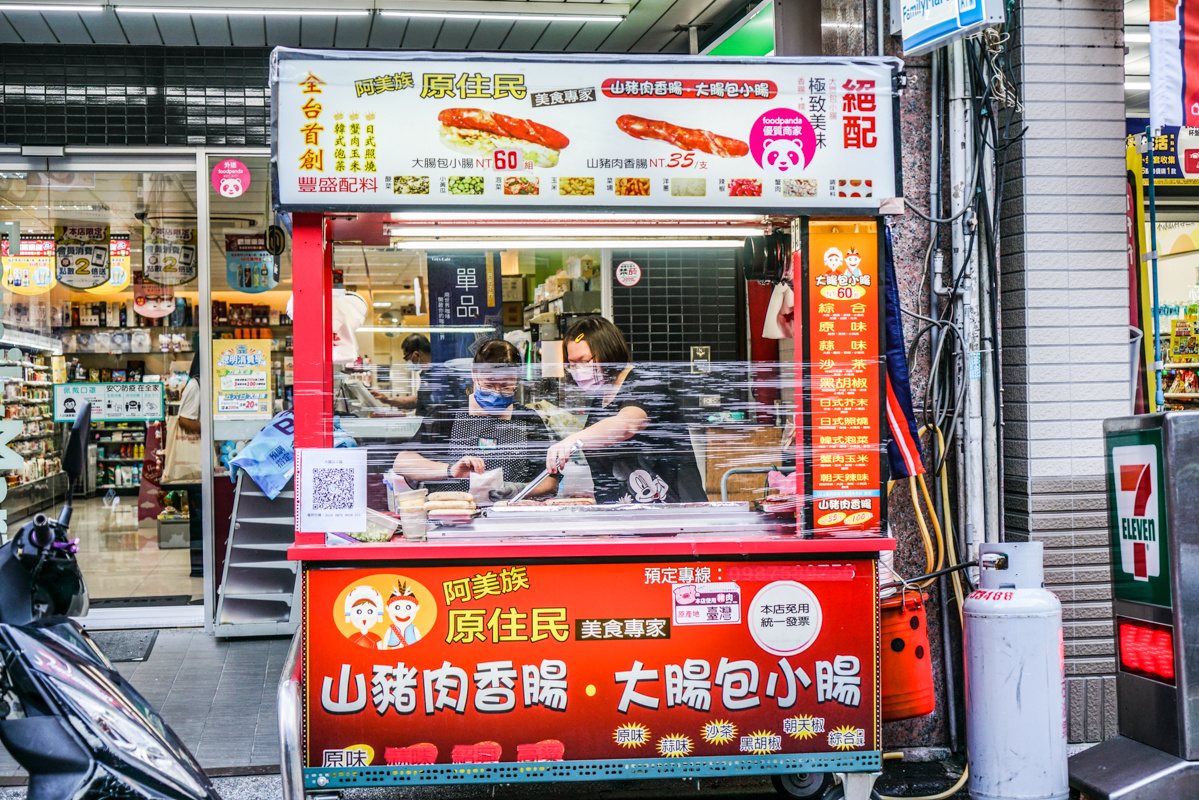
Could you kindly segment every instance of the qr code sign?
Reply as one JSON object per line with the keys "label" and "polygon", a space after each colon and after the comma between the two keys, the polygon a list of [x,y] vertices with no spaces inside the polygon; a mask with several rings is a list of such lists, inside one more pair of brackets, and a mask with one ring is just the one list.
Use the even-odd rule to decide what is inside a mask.
{"label": "qr code sign", "polygon": [[314,468],[312,472],[313,478],[311,507],[315,510],[327,511],[348,510],[354,508],[355,492],[355,470],[351,468]]}

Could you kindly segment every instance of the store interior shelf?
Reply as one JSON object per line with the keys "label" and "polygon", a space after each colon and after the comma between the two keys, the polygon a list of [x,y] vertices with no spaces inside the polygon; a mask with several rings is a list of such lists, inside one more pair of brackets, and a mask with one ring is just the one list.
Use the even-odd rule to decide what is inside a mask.
{"label": "store interior shelf", "polygon": [[[8,513],[8,519],[13,522],[54,505],[57,500],[65,498],[67,486],[67,478],[65,472],[59,472],[46,477],[10,486],[4,502],[4,508]],[[10,529],[10,534],[15,532]]]}

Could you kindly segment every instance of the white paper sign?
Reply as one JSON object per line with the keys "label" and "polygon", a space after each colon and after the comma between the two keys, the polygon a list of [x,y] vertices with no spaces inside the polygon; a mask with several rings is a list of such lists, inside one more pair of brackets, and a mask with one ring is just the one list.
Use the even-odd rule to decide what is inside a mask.
{"label": "white paper sign", "polygon": [[56,384],[54,388],[54,421],[59,422],[72,422],[84,401],[92,403],[92,421],[154,421],[163,419],[165,407],[162,382],[125,382],[121,383],[90,383]]}
{"label": "white paper sign", "polygon": [[569,55],[448,57],[434,53],[340,53],[334,58],[279,47],[273,53],[272,86],[280,205],[290,209],[479,207],[509,209],[586,207],[748,210],[873,209],[897,193],[893,79],[900,64],[896,59],[693,58],[677,60]]}
{"label": "white paper sign", "polygon": [[366,496],[367,450],[358,448],[297,448],[295,452],[297,530],[314,533],[362,532],[366,530]]}

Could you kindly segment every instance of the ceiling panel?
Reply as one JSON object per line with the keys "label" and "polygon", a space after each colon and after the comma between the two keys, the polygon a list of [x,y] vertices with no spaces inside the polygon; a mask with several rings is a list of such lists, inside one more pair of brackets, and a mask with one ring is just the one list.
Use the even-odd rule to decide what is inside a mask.
{"label": "ceiling panel", "polygon": [[296,47],[300,46],[300,19],[275,16],[264,17],[268,46],[285,46]]}
{"label": "ceiling panel", "polygon": [[267,46],[264,18],[254,17],[234,16],[229,18],[229,25],[233,46],[244,47]]}
{"label": "ceiling panel", "polygon": [[171,46],[193,46],[197,44],[196,35],[189,15],[175,14],[155,14],[154,17],[164,44]]}
{"label": "ceiling panel", "polygon": [[678,25],[687,25],[696,21],[713,4],[712,0],[676,0],[670,8],[633,46],[633,50],[646,53],[660,52],[671,45],[681,35],[674,29]]}
{"label": "ceiling panel", "polygon": [[55,39],[43,16],[39,13],[33,12],[16,12],[10,11],[5,14],[24,42],[55,43]]}
{"label": "ceiling panel", "polygon": [[468,45],[469,49],[473,51],[492,51],[500,49],[502,43],[512,29],[514,23],[510,21],[501,21],[492,20],[488,21],[480,21]]}
{"label": "ceiling panel", "polygon": [[118,16],[119,22],[129,42],[139,45],[162,45],[163,41],[153,15],[133,13],[125,13]]}
{"label": "ceiling panel", "polygon": [[229,23],[230,17],[208,15],[193,15],[191,19],[197,40],[201,46],[219,46],[223,47],[232,45],[232,41]]}
{"label": "ceiling panel", "polygon": [[12,25],[4,14],[0,14],[0,43],[6,44],[13,43],[21,43],[23,39]]}
{"label": "ceiling panel", "polygon": [[[631,9],[627,18],[595,49],[599,52],[630,52],[652,27],[657,26],[669,9],[675,4],[674,0],[641,0]],[[665,24],[673,26],[674,22],[668,20]]]}
{"label": "ceiling panel", "polygon": [[[572,40],[567,47],[567,52],[600,52],[600,46],[618,29],[628,24],[627,20],[617,25],[593,22],[585,23],[579,32]],[[644,25],[639,27],[644,30]]]}
{"label": "ceiling panel", "polygon": [[562,52],[583,27],[584,23],[568,21],[556,21],[549,24],[534,46],[536,51]]}
{"label": "ceiling panel", "polygon": [[386,49],[399,49],[402,43],[408,22],[407,18],[377,15],[370,31],[370,37],[367,46],[371,48]]}
{"label": "ceiling panel", "polygon": [[549,23],[534,21],[519,21],[514,23],[511,30],[500,46],[501,51],[530,51]]}
{"label": "ceiling panel", "polygon": [[333,46],[340,49],[363,49],[367,46],[372,20],[372,16],[363,16],[361,17],[342,17],[338,19]]}
{"label": "ceiling panel", "polygon": [[53,34],[58,41],[65,44],[92,44],[93,40],[80,18],[79,13],[48,13],[42,16],[51,29]]}
{"label": "ceiling panel", "polygon": [[98,44],[128,44],[128,40],[115,12],[109,9],[101,13],[91,13],[81,16],[81,21],[86,27],[92,39]]}
{"label": "ceiling panel", "polygon": [[403,49],[415,49],[428,50],[433,48],[442,25],[442,20],[423,18],[410,18],[401,45]]}
{"label": "ceiling panel", "polygon": [[333,46],[335,35],[335,29],[339,19],[335,17],[321,17],[307,16],[299,18],[300,24],[300,36],[301,46],[307,48],[314,48],[327,49]]}
{"label": "ceiling panel", "polygon": [[434,46],[437,50],[465,50],[478,24],[478,20],[459,20],[445,20]]}

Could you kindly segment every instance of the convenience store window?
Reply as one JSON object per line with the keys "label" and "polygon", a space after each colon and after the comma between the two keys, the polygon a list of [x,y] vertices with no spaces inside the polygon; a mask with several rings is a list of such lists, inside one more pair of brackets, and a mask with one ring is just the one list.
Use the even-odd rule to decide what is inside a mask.
{"label": "convenience store window", "polygon": [[[211,589],[214,629],[218,636],[288,633],[296,604],[297,563],[286,560],[285,549],[293,534],[294,497],[290,484],[274,498],[266,496],[246,475],[229,463],[276,415],[293,409],[293,330],[287,308],[292,291],[290,237],[272,210],[269,159],[264,156],[207,156],[208,242],[211,338],[204,345],[205,424],[211,434]],[[271,241],[283,247],[274,255]]]}
{"label": "convenience store window", "polygon": [[[54,420],[53,385],[145,384],[157,404],[165,400],[165,414],[178,413],[179,372],[185,374],[197,347],[196,173],[171,171],[8,172],[0,175],[0,222],[3,222],[4,418],[22,420],[24,429],[13,446],[25,459],[25,466],[4,472],[10,532],[35,512],[56,506],[66,498],[61,456],[67,426]],[[193,486],[162,486],[155,457],[164,427],[162,405],[143,407],[143,398],[101,413],[95,408],[85,477],[77,491],[72,533],[80,538],[80,564],[88,582],[93,606],[180,605],[198,600],[203,594],[200,540],[191,535],[187,497],[199,498],[199,480]],[[108,262],[100,284],[80,272],[59,281],[55,261],[74,252],[59,249],[84,245],[103,253],[99,260]],[[174,253],[168,270],[163,255]]]}

